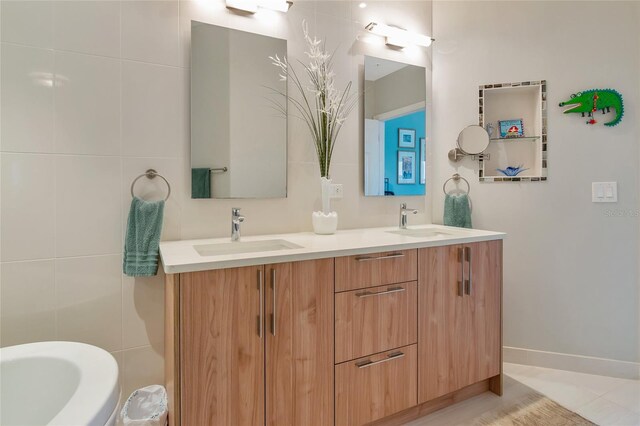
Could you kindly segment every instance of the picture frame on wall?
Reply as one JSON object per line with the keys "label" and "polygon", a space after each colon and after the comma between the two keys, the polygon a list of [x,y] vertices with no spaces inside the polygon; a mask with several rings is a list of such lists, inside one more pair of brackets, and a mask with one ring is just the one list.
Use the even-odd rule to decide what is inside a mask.
{"label": "picture frame on wall", "polygon": [[416,153],[413,151],[406,151],[398,150],[398,163],[397,168],[398,184],[416,184],[416,162],[415,164],[416,157]]}
{"label": "picture frame on wall", "polygon": [[398,148],[415,148],[416,129],[410,129],[398,128]]}
{"label": "picture frame on wall", "polygon": [[523,119],[511,119],[509,120],[502,120],[498,121],[499,127],[500,137],[503,138],[524,137],[524,132]]}
{"label": "picture frame on wall", "polygon": [[426,138],[420,138],[420,183],[425,185],[426,181]]}

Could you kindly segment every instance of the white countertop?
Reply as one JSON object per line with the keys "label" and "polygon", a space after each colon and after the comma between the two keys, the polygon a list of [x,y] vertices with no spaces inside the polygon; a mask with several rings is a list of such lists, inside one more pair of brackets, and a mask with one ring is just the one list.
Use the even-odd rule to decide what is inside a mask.
{"label": "white countertop", "polygon": [[472,229],[457,228],[438,225],[423,225],[421,226],[410,226],[409,229],[427,229],[440,230],[452,234],[423,237],[418,237],[394,234],[387,231],[398,231],[397,227],[376,228],[341,230],[332,235],[317,235],[312,232],[242,237],[241,242],[276,240],[283,240],[302,246],[300,248],[236,254],[201,256],[193,246],[199,245],[229,243],[231,238],[220,238],[160,242],[160,252],[165,273],[171,274],[265,264],[269,264],[362,254],[378,252],[438,246],[493,240],[505,238],[505,233]]}

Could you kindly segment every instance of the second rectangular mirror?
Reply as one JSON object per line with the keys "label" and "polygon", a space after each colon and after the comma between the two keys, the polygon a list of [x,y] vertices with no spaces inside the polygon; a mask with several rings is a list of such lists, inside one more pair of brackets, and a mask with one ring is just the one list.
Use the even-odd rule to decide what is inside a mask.
{"label": "second rectangular mirror", "polygon": [[272,90],[286,92],[286,81],[281,81],[278,70],[272,64],[270,56],[286,57],[288,43],[284,40],[193,21],[191,25],[191,140],[192,198],[286,198],[287,170],[287,120],[273,106],[269,98],[273,97]]}
{"label": "second rectangular mirror", "polygon": [[365,165],[364,170],[365,196],[390,196],[425,195],[426,178],[426,75],[425,68],[368,56],[365,56],[364,115],[364,154]]}

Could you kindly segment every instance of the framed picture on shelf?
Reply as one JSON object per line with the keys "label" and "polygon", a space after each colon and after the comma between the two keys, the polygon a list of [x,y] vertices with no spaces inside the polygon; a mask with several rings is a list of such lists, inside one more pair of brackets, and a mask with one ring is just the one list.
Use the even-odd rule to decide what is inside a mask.
{"label": "framed picture on shelf", "polygon": [[398,150],[398,164],[397,168],[398,178],[398,184],[416,184],[416,163],[415,165],[416,153],[413,151],[404,151]]}
{"label": "framed picture on shelf", "polygon": [[524,136],[523,119],[512,119],[510,120],[502,120],[498,121],[499,126],[500,138],[522,137]]}
{"label": "framed picture on shelf", "polygon": [[420,183],[425,185],[426,181],[426,138],[420,138]]}
{"label": "framed picture on shelf", "polygon": [[416,129],[407,129],[399,128],[398,131],[398,148],[415,148]]}

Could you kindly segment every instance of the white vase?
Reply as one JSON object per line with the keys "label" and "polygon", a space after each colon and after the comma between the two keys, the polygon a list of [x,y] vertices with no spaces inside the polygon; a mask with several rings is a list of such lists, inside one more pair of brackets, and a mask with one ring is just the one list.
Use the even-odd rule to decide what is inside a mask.
{"label": "white vase", "polygon": [[316,211],[312,213],[312,221],[314,233],[321,235],[330,235],[335,233],[337,229],[338,221],[338,216],[337,212],[333,211],[325,215],[322,211]]}
{"label": "white vase", "polygon": [[338,222],[338,213],[330,210],[330,192],[332,181],[324,177],[321,177],[322,199],[322,211],[316,211],[312,213],[312,224],[315,233],[321,235],[330,235],[336,233]]}

